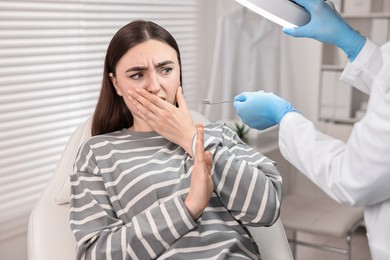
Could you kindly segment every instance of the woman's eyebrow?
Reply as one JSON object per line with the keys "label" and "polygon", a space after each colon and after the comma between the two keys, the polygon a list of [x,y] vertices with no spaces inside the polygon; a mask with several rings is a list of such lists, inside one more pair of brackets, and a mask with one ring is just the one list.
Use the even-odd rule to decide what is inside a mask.
{"label": "woman's eyebrow", "polygon": [[138,66],[134,66],[136,67],[132,67],[128,69],[124,72],[128,73],[126,72],[136,71],[140,71],[148,69],[146,68],[148,67]]}
{"label": "woman's eyebrow", "polygon": [[[126,70],[125,72],[140,71],[147,70],[148,68],[149,67],[141,66],[134,66],[136,67],[132,67]],[[155,67],[157,68],[165,66],[169,64],[174,64],[174,62],[170,60],[165,60],[167,61],[163,61],[156,64]]]}
{"label": "woman's eyebrow", "polygon": [[170,60],[168,60],[160,62],[155,65],[156,68],[159,67],[165,66],[169,64],[174,64],[174,62]]}

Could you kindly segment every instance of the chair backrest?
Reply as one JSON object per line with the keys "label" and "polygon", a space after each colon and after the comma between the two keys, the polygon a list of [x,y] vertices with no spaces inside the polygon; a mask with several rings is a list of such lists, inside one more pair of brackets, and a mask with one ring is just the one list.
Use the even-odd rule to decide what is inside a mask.
{"label": "chair backrest", "polygon": [[70,229],[69,220],[70,181],[69,178],[70,174],[73,169],[73,163],[75,160],[78,149],[85,140],[91,136],[91,117],[84,123],[78,127],[76,131],[72,134],[58,163],[52,178],[36,204],[30,215],[28,231],[28,259],[33,260],[47,260],[51,259],[66,260],[75,259],[75,239]]}
{"label": "chair backrest", "polygon": [[[90,137],[91,123],[91,117],[86,122],[79,127],[73,134],[69,140],[51,180],[33,210],[30,216],[28,232],[28,260],[53,260],[51,259],[64,260],[75,259],[75,240],[69,226],[69,213],[70,185],[69,176],[72,170],[78,149],[85,140]],[[271,227],[250,227],[248,228],[259,246],[263,260],[288,260],[293,259],[287,240],[285,232],[280,220],[279,220]],[[201,114],[195,111],[190,111],[195,122],[201,122],[206,125],[209,121]]]}

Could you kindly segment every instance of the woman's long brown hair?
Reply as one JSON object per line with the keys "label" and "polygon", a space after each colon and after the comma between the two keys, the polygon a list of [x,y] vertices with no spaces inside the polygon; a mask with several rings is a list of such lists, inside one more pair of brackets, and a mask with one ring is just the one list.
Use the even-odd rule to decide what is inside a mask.
{"label": "woman's long brown hair", "polygon": [[167,44],[176,50],[180,68],[180,84],[182,83],[181,62],[179,47],[172,35],[166,30],[153,22],[138,20],[130,23],[121,28],[114,36],[109,44],[105,58],[102,85],[100,95],[95,110],[92,121],[92,127],[91,132],[92,136],[112,132],[133,126],[133,117],[131,113],[124,102],[123,97],[118,95],[109,77],[109,72],[116,76],[116,66],[119,61],[130,49],[139,44],[151,39],[157,40]]}

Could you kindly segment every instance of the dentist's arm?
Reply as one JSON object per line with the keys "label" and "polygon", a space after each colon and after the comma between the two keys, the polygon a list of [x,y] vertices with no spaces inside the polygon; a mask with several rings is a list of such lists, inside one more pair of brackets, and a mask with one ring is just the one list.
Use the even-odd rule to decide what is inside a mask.
{"label": "dentist's arm", "polygon": [[347,24],[338,13],[322,0],[293,0],[298,4],[304,7],[311,15],[311,19],[309,23],[301,27],[289,28],[284,28],[283,31],[288,35],[296,37],[301,37],[312,38],[322,42],[337,46],[345,52],[351,62],[354,61],[362,49],[366,42],[366,38],[361,35]]}

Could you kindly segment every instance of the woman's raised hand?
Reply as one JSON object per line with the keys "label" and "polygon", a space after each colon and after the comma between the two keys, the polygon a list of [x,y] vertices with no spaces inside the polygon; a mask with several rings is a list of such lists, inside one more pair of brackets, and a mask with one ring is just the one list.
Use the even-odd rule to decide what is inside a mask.
{"label": "woman's raised hand", "polygon": [[211,176],[212,162],[212,156],[210,152],[204,150],[204,129],[202,124],[198,123],[196,126],[197,137],[196,142],[194,162],[193,171],[192,171],[190,187],[188,195],[184,202],[187,208],[194,220],[198,218],[202,214],[208,203],[212,195],[214,186]]}

